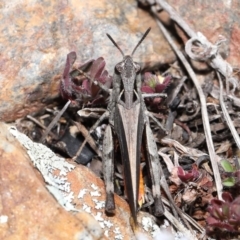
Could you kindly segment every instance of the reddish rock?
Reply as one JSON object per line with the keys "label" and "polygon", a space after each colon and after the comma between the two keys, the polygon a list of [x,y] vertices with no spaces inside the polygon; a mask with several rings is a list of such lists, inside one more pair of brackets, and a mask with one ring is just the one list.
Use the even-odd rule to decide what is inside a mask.
{"label": "reddish rock", "polygon": [[238,0],[230,1],[221,0],[203,1],[194,1],[194,4],[189,4],[189,0],[168,0],[167,2],[172,6],[189,25],[195,32],[202,32],[213,44],[217,41],[219,35],[223,35],[227,40],[227,47],[225,53],[227,58],[225,59],[233,66],[239,66],[240,58],[239,50],[240,48],[240,40],[239,42],[240,34],[240,3]]}
{"label": "reddish rock", "polygon": [[[123,199],[115,194],[116,212],[114,216],[106,216],[104,209],[105,197],[105,188],[102,180],[94,175],[87,167],[66,162],[66,160],[58,157],[43,145],[31,142],[25,135],[19,133],[13,129],[9,130],[9,126],[0,123],[0,150],[1,154],[0,167],[0,239],[6,240],[9,239],[97,239],[134,239],[134,235],[130,223],[130,217],[129,206]],[[150,233],[157,230],[158,228],[147,214],[140,212],[138,220],[141,224],[138,233],[144,233],[151,240]],[[23,148],[13,135],[25,146]]]}
{"label": "reddish rock", "polygon": [[[4,240],[11,239],[64,239],[80,239],[80,236],[91,236],[91,239],[104,239],[103,232],[97,222],[90,215],[81,214],[77,216],[61,207],[54,198],[47,190],[41,176],[31,163],[26,153],[26,151],[9,132],[6,125],[0,124],[0,150],[1,154],[0,165],[0,194],[1,198],[0,205],[0,239]],[[93,224],[95,227],[95,231],[99,230],[98,238],[91,233],[91,228],[87,228]]]}
{"label": "reddish rock", "polygon": [[15,2],[6,0],[2,0],[0,4],[0,17],[1,21],[0,32],[0,46],[1,50],[0,63],[0,79],[1,83],[0,98],[1,103],[0,110],[0,121],[11,121],[43,108],[47,102],[58,95],[59,80],[63,71],[66,59],[66,55],[71,51],[77,51],[78,61],[82,63],[93,58],[104,57],[107,63],[107,70],[112,74],[115,64],[123,58],[106,36],[107,33],[111,34],[125,52],[130,54],[143,32],[149,27],[153,28],[151,32],[136,53],[135,60],[141,62],[148,66],[158,64],[162,64],[173,61],[174,55],[169,53],[170,48],[162,36],[154,21],[148,13],[137,8],[137,2],[133,0],[127,1],[90,1],[92,2],[74,0],[62,1],[53,0],[49,1],[32,0]]}

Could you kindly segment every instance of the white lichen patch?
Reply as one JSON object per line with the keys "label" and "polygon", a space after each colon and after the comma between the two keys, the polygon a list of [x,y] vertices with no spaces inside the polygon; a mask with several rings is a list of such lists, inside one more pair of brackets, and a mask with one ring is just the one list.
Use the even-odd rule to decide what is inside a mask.
{"label": "white lichen patch", "polygon": [[94,197],[101,196],[100,192],[98,191],[92,191],[94,192],[90,192],[90,195]]}
{"label": "white lichen patch", "polygon": [[8,221],[8,216],[4,215],[0,215],[0,224],[7,223]]}
{"label": "white lichen patch", "polygon": [[117,234],[121,234],[119,227],[117,227],[112,231]]}
{"label": "white lichen patch", "polygon": [[46,185],[47,188],[56,199],[60,205],[64,207],[67,211],[77,211],[73,205],[72,202],[73,198],[74,200],[73,192],[71,192],[68,194],[65,193],[61,190],[60,190],[54,186],[48,185]]}
{"label": "white lichen patch", "polygon": [[113,225],[113,223],[111,221],[107,220],[105,220],[104,223],[105,224],[107,228],[111,228]]}
{"label": "white lichen patch", "polygon": [[109,230],[105,230],[104,235],[107,237],[109,237]]}
{"label": "white lichen patch", "polygon": [[97,210],[102,209],[105,207],[105,201],[99,201],[96,199],[92,199],[95,204],[95,209],[99,209]]}
{"label": "white lichen patch", "polygon": [[102,217],[102,213],[101,212],[97,212],[97,214],[96,215],[92,214],[97,221],[104,221],[104,219]]}
{"label": "white lichen patch", "polygon": [[[42,144],[33,142],[25,135],[21,133],[14,127],[10,127],[9,131],[10,131],[13,136],[25,147],[30,158],[34,165],[41,173],[47,185],[48,190],[49,190],[63,207],[68,210],[72,210],[75,209],[72,203],[73,198],[74,198],[73,194],[70,189],[70,184],[67,180],[66,176],[68,172],[72,171],[75,167],[75,166],[69,163],[63,158],[57,156],[48,148]],[[53,173],[54,169],[59,171],[59,176],[55,176]]]}
{"label": "white lichen patch", "polygon": [[91,184],[92,189],[96,191],[97,189],[98,191],[98,186],[94,185],[96,184]]}
{"label": "white lichen patch", "polygon": [[142,223],[141,221],[143,229],[147,232],[151,232],[149,233],[153,236],[151,237],[154,237],[159,233],[160,229],[150,217],[143,217],[142,219]]}
{"label": "white lichen patch", "polygon": [[78,198],[81,199],[84,197],[84,194],[85,196],[88,190],[86,189],[81,189],[78,195]]}
{"label": "white lichen patch", "polygon": [[122,240],[123,238],[124,237],[120,234],[117,235],[116,234],[114,238],[117,240]]}
{"label": "white lichen patch", "polygon": [[100,227],[103,229],[105,228],[105,226],[103,222],[99,222]]}
{"label": "white lichen patch", "polygon": [[86,204],[83,204],[83,210],[86,212],[91,213],[91,207]]}

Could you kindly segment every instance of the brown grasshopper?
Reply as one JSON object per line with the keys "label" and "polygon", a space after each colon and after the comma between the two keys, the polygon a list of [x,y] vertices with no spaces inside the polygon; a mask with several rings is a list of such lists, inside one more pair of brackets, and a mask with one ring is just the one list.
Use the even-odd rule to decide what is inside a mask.
{"label": "brown grasshopper", "polygon": [[[124,171],[124,175],[125,187],[133,220],[134,226],[137,226],[138,198],[139,194],[140,170],[140,162],[141,148],[142,144],[145,146],[147,158],[147,164],[151,179],[152,185],[152,190],[155,206],[155,215],[160,216],[164,214],[164,207],[161,198],[161,192],[160,187],[162,187],[170,202],[175,216],[182,215],[180,211],[175,205],[172,198],[161,166],[159,160],[156,142],[150,127],[149,116],[160,128],[164,129],[161,125],[147,110],[144,101],[144,97],[166,97],[166,94],[141,94],[141,84],[140,65],[132,60],[133,54],[149,32],[150,27],[145,33],[134,49],[131,55],[125,56],[123,52],[108,33],[107,36],[119,50],[123,56],[123,60],[116,65],[113,80],[113,86],[112,90],[107,89],[105,86],[86,75],[82,70],[77,70],[95,84],[99,85],[102,89],[110,94],[110,100],[106,111],[91,128],[89,132],[90,134],[104,119],[109,118],[109,124],[106,128],[103,141],[103,149],[102,153],[103,167],[103,171],[106,188],[106,199],[105,210],[109,213],[113,214],[115,209],[114,194],[114,153],[113,136],[117,136],[119,142]],[[77,154],[80,154],[82,147],[87,141],[86,138]]]}
{"label": "brown grasshopper", "polygon": [[[164,211],[161,195],[160,185],[163,187],[168,197],[171,198],[165,178],[159,161],[157,148],[153,134],[150,128],[149,117],[150,115],[146,108],[141,91],[141,84],[140,65],[132,60],[133,54],[150,31],[150,27],[145,33],[134,49],[131,55],[125,55],[109,34],[108,37],[119,50],[123,56],[123,60],[116,65],[115,69],[115,73],[113,77],[113,88],[110,97],[110,101],[107,108],[109,115],[109,124],[106,129],[103,141],[103,154],[102,152],[104,178],[106,186],[106,201],[105,208],[106,212],[113,213],[115,208],[114,197],[114,154],[113,137],[115,133],[119,141],[120,148],[124,171],[125,187],[133,220],[135,225],[137,224],[138,200],[139,192],[140,164],[141,146],[144,142],[147,152],[147,164],[152,183],[152,192],[155,204],[155,216],[163,215]],[[156,121],[156,120],[151,116]]]}

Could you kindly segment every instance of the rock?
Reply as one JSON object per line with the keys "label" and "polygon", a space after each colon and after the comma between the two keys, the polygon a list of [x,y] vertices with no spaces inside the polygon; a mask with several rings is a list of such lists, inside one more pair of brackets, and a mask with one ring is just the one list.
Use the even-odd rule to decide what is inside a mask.
{"label": "rock", "polygon": [[1,55],[0,62],[0,68],[1,72],[0,77],[1,82],[0,99],[1,103],[0,110],[0,121],[11,121],[43,108],[46,104],[58,95],[59,91],[59,81],[62,75],[66,59],[66,55],[71,51],[77,51],[78,63],[82,63],[93,58],[104,57],[107,63],[107,70],[112,74],[115,64],[122,59],[122,56],[109,40],[106,35],[107,32],[111,35],[126,53],[130,53],[146,29],[151,26],[152,30],[147,38],[141,45],[135,55],[135,59],[147,67],[174,61],[175,57],[173,53],[169,54],[170,48],[162,36],[155,22],[147,12],[137,8],[137,3],[135,0],[125,1],[91,1],[91,3],[84,1],[71,0],[67,1],[59,1],[55,0],[49,1],[36,0],[22,1],[17,2],[13,1],[2,0],[0,4],[1,31],[0,42]]}
{"label": "rock", "polygon": [[[130,215],[128,203],[115,194],[116,212],[114,216],[107,216],[104,211],[105,195],[105,188],[102,180],[94,175],[87,167],[68,162],[62,158],[58,157],[46,147],[41,144],[34,143],[23,134],[5,124],[0,123],[0,150],[1,154],[0,165],[0,200],[0,239],[58,239],[134,239],[134,235],[130,223]],[[136,233],[143,234],[150,239],[152,234],[159,228],[146,213],[139,213],[140,228]],[[16,138],[20,141],[23,146],[20,145]]]}
{"label": "rock", "polygon": [[240,43],[239,39],[240,33],[240,5],[239,1],[211,0],[213,1],[195,1],[194,4],[189,4],[189,1],[185,0],[168,0],[167,2],[172,6],[195,32],[201,32],[207,37],[210,42],[215,43],[218,39],[218,35],[223,35],[227,39],[227,43],[225,44],[224,55],[223,57],[233,66],[238,66],[240,61],[240,57],[238,49],[240,48]]}
{"label": "rock", "polygon": [[[26,150],[21,147],[14,137],[9,133],[7,125],[0,123],[0,147],[1,151],[0,170],[0,194],[1,198],[0,205],[0,215],[3,220],[5,216],[5,221],[0,221],[0,239],[4,240],[11,239],[65,239],[105,239],[103,232],[96,220],[88,214],[82,213],[75,215],[61,207],[54,198],[47,190],[42,177],[40,173],[34,168],[26,154]],[[99,233],[97,237],[91,232],[93,228],[94,225],[94,231]],[[86,238],[80,238],[80,236],[86,236]]]}

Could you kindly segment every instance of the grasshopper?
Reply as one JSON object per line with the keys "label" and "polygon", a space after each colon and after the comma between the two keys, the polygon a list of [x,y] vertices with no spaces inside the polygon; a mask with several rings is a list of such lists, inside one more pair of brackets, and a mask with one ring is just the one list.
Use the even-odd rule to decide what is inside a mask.
{"label": "grasshopper", "polygon": [[[96,127],[105,119],[109,118],[109,123],[105,130],[103,141],[103,149],[102,154],[104,179],[106,187],[106,198],[105,209],[107,213],[113,214],[115,209],[114,192],[114,152],[113,137],[117,136],[119,143],[124,172],[125,189],[129,204],[134,226],[137,226],[138,199],[139,195],[140,169],[140,165],[141,145],[145,146],[147,158],[147,164],[152,184],[152,190],[155,206],[155,215],[160,216],[164,214],[164,208],[161,197],[161,186],[170,201],[174,215],[182,215],[180,211],[175,205],[170,193],[158,156],[157,146],[152,132],[150,126],[149,117],[163,129],[161,125],[147,110],[144,101],[144,97],[166,97],[166,94],[141,94],[141,84],[140,65],[133,61],[133,55],[138,47],[150,31],[150,27],[144,34],[130,55],[125,55],[121,49],[109,34],[106,34],[112,42],[119,50],[123,56],[123,60],[116,65],[113,80],[113,86],[112,90],[107,89],[105,86],[91,78],[81,70],[77,70],[105,91],[109,93],[110,99],[107,110],[92,127],[89,131],[90,135]],[[86,138],[84,142],[76,155],[80,154],[83,146],[87,141]]]}
{"label": "grasshopper", "polygon": [[[133,61],[133,55],[138,47],[150,31],[150,27],[145,33],[134,49],[131,55],[125,55],[121,49],[108,33],[107,35],[112,42],[119,50],[123,56],[123,60],[116,65],[113,80],[113,87],[109,103],[107,109],[109,113],[109,124],[106,128],[103,141],[103,151],[102,155],[103,163],[103,171],[106,188],[106,199],[105,210],[109,213],[113,213],[115,209],[114,196],[114,155],[113,136],[116,135],[119,142],[124,171],[125,187],[134,224],[137,225],[138,200],[139,192],[140,168],[140,157],[142,144],[145,144],[148,159],[147,164],[152,183],[152,192],[155,204],[155,216],[161,216],[164,212],[164,207],[161,198],[160,184],[166,191],[167,184],[159,161],[157,149],[153,134],[150,128],[149,118],[149,114],[146,108],[141,91],[141,84],[140,65]],[[172,197],[168,191],[168,197]]]}

